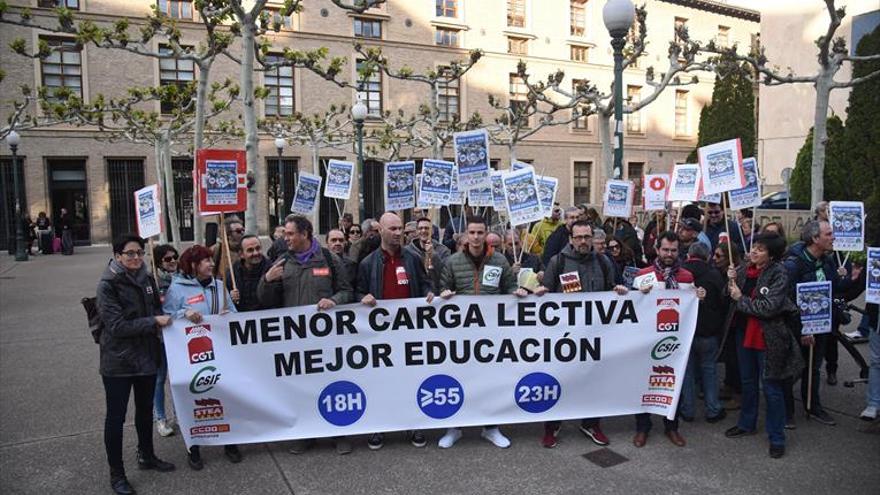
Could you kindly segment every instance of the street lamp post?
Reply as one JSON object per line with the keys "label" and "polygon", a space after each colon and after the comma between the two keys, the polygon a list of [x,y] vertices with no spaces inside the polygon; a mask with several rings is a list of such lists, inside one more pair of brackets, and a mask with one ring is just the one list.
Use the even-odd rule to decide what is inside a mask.
{"label": "street lamp post", "polygon": [[625,38],[634,20],[635,15],[634,6],[630,0],[608,0],[603,8],[603,21],[612,39],[611,42],[614,58],[614,110],[615,121],[614,138],[614,153],[613,174],[615,179],[621,178],[622,174],[623,142],[623,128],[622,124],[623,104],[622,78],[623,50],[625,43]]}
{"label": "street lamp post", "polygon": [[368,110],[366,106],[359,96],[356,102],[351,109],[351,113],[355,126],[357,142],[358,176],[359,212],[359,221],[362,222],[365,218],[364,191],[364,184],[363,171],[364,167],[363,144],[363,128],[364,122],[367,116]]}
{"label": "street lamp post", "polygon": [[276,209],[276,225],[282,225],[282,214],[284,203],[284,178],[282,160],[282,155],[285,142],[284,138],[279,136],[275,140],[275,145],[278,155],[277,170]]}
{"label": "street lamp post", "polygon": [[13,130],[7,135],[6,140],[12,154],[13,182],[15,205],[14,211],[15,233],[15,261],[28,261],[28,256],[25,244],[23,225],[23,219],[21,209],[21,200],[19,188],[20,181],[17,164],[17,152],[20,141],[20,137],[18,133]]}

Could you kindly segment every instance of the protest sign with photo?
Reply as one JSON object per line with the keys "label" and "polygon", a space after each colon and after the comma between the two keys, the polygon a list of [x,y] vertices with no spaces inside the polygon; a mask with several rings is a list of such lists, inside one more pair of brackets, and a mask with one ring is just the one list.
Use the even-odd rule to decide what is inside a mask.
{"label": "protest sign with photo", "polygon": [[741,189],[731,190],[729,193],[729,207],[733,210],[737,210],[759,206],[762,202],[762,196],[757,163],[754,158],[747,158],[743,160],[743,167],[746,179],[746,186]]}
{"label": "protest sign with photo", "polygon": [[807,335],[828,333],[832,332],[832,289],[830,281],[798,283],[796,289],[796,303],[799,309],[802,327],[801,335]]}
{"label": "protest sign with photo", "polygon": [[324,197],[333,198],[346,200],[350,199],[354,166],[352,162],[343,161],[331,159],[328,163],[326,173],[327,179],[324,190]]}
{"label": "protest sign with photo", "polygon": [[555,203],[558,187],[558,179],[554,177],[544,176],[537,176],[537,183],[539,196],[544,215],[547,217],[551,216],[554,203]]}
{"label": "protest sign with photo", "polygon": [[488,132],[484,129],[454,133],[453,138],[455,157],[455,162],[458,168],[458,188],[462,191],[467,191],[471,189],[490,186],[490,174],[489,141]]}
{"label": "protest sign with photo", "polygon": [[632,200],[634,192],[634,187],[632,181],[616,180],[612,179],[607,181],[604,196],[604,206],[603,213],[605,217],[616,217],[629,218],[632,212]]}
{"label": "protest sign with photo", "polygon": [[450,197],[448,203],[450,205],[464,205],[466,198],[466,193],[459,188],[458,183],[458,167],[454,165],[451,180]]}
{"label": "protest sign with photo", "polygon": [[197,153],[197,173],[196,182],[199,186],[199,194],[200,212],[204,215],[242,211],[247,208],[246,158],[244,150],[232,150],[200,149]]}
{"label": "protest sign with photo", "polygon": [[415,204],[415,161],[404,161],[402,162],[390,162],[385,165],[385,211],[403,210],[414,208]]}
{"label": "protest sign with photo", "polygon": [[490,177],[492,182],[492,193],[494,209],[499,212],[503,212],[507,211],[506,196],[504,188],[503,177],[506,172],[498,171],[493,171]]}
{"label": "protest sign with photo", "polygon": [[699,164],[678,164],[674,166],[669,188],[668,201],[696,201],[698,197],[700,183]]}
{"label": "protest sign with photo", "polygon": [[866,284],[865,303],[880,304],[880,247],[869,247],[867,251],[867,257],[865,270],[867,270],[866,277]]}
{"label": "protest sign with photo", "polygon": [[703,178],[704,192],[706,196],[743,188],[746,184],[740,140],[737,138],[698,148],[698,154],[701,174]]}
{"label": "protest sign with photo", "polygon": [[494,206],[491,187],[487,187],[485,188],[478,188],[470,189],[467,193],[467,203],[473,207],[490,207]]}
{"label": "protest sign with photo", "polygon": [[860,251],[864,250],[864,238],[865,224],[864,205],[862,202],[846,201],[831,201],[829,204],[829,221],[831,225],[834,236],[833,248],[837,251]]}
{"label": "protest sign with photo", "polygon": [[294,197],[291,207],[291,212],[303,215],[311,215],[316,211],[319,199],[319,194],[322,178],[319,176],[303,172],[299,172]]}
{"label": "protest sign with photo", "polygon": [[136,212],[136,220],[139,236],[145,239],[161,234],[162,228],[162,210],[159,195],[158,185],[153,185],[147,186],[134,192]]}
{"label": "protest sign with photo", "polygon": [[670,178],[670,174],[646,174],[643,179],[643,206],[645,211],[665,210],[666,206],[666,199]]}
{"label": "protest sign with photo", "polygon": [[530,167],[503,174],[502,180],[506,197],[506,207],[509,214],[510,223],[514,226],[526,224],[541,220],[544,216],[542,207],[539,198],[534,169]]}
{"label": "protest sign with photo", "polygon": [[523,162],[514,160],[511,164],[510,171],[515,171],[530,167],[533,166],[528,163]]}
{"label": "protest sign with photo", "polygon": [[422,169],[421,178],[419,182],[419,204],[424,205],[441,206],[449,204],[452,190],[454,162],[426,159],[422,162]]}

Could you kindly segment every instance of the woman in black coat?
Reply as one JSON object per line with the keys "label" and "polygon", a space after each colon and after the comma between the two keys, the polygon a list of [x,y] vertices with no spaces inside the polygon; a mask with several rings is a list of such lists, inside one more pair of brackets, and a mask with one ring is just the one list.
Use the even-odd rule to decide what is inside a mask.
{"label": "woman in black coat", "polygon": [[138,236],[125,235],[113,243],[114,258],[104,271],[97,288],[97,307],[103,326],[100,338],[100,371],[105,388],[106,408],[104,439],[113,490],[118,494],[135,493],[125,475],[122,450],[124,424],[130,392],[134,388],[135,422],[138,439],[138,469],[151,469],[164,472],[173,470],[176,466],[157,458],[154,452],[152,434],[152,412],[156,375],[161,359],[159,334],[162,328],[170,324],[172,317],[163,315],[156,282],[144,266],[144,240]]}

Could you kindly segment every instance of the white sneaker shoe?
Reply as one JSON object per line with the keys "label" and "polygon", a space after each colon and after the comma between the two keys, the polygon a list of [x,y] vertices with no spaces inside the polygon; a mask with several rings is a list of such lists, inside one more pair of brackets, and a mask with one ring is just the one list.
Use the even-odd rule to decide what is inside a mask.
{"label": "white sneaker shoe", "polygon": [[460,428],[451,428],[438,440],[438,447],[444,449],[451,448],[462,436],[462,432]]}
{"label": "white sneaker shoe", "polygon": [[861,412],[860,418],[867,421],[872,421],[877,419],[878,413],[878,408],[873,406],[868,406]]}
{"label": "white sneaker shoe", "polygon": [[481,435],[481,437],[487,440],[497,447],[502,448],[508,448],[511,444],[508,438],[501,433],[499,427],[494,427],[490,428],[483,428]]}
{"label": "white sneaker shoe", "polygon": [[157,425],[156,428],[160,436],[165,437],[170,436],[174,434],[174,430],[170,422],[162,419],[156,421]]}

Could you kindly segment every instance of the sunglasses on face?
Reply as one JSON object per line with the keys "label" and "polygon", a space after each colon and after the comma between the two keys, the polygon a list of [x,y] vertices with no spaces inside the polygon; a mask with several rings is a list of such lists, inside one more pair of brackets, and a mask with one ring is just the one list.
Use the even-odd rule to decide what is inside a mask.
{"label": "sunglasses on face", "polygon": [[360,235],[361,233],[361,231],[359,230],[350,230],[349,234],[352,235]]}
{"label": "sunglasses on face", "polygon": [[174,262],[178,260],[178,255],[174,255],[170,256],[167,256],[162,258],[162,261],[165,262]]}
{"label": "sunglasses on face", "polygon": [[609,249],[613,250],[621,248],[620,247],[620,246],[616,244],[612,245],[608,245]]}

